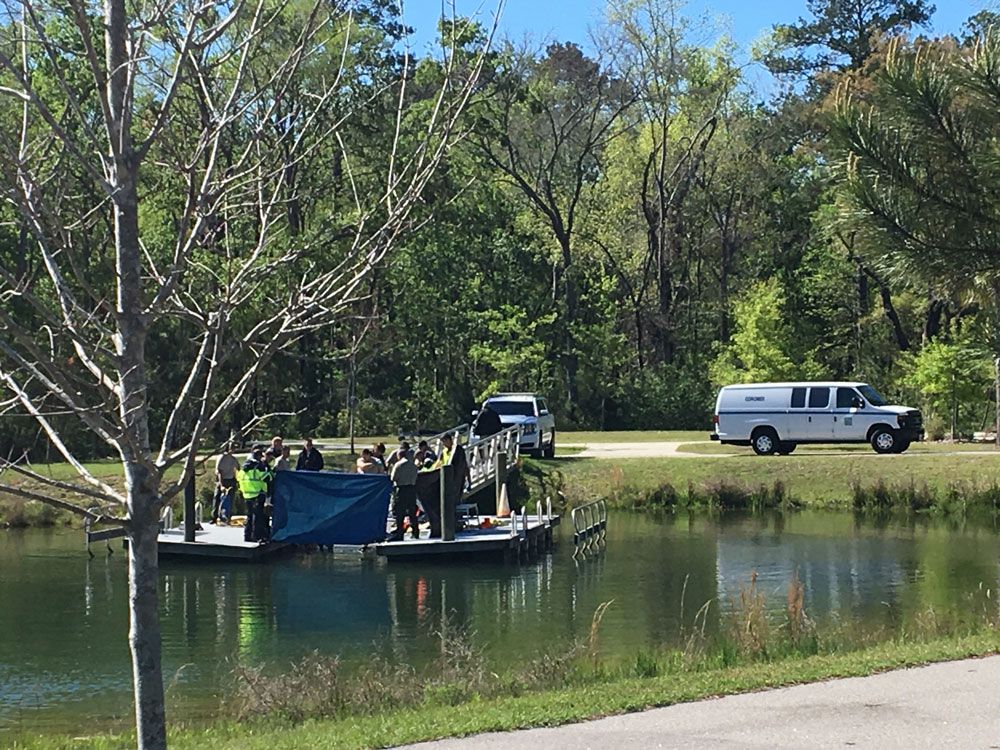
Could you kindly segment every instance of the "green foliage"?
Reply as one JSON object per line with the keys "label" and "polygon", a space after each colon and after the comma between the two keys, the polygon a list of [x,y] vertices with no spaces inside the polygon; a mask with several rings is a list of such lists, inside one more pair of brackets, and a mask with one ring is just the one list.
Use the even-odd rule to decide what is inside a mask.
{"label": "green foliage", "polygon": [[[925,400],[931,422],[951,421],[951,396],[959,400],[959,430],[977,429],[988,397],[979,363],[968,376],[979,384],[938,395],[942,349],[919,349],[958,316],[976,321],[968,346],[1000,352],[1000,314],[993,302],[998,253],[997,89],[1000,54],[994,16],[982,12],[969,21],[967,40],[898,41],[886,51],[885,38],[924,23],[930,10],[924,0],[866,0],[856,7],[831,0],[810,0],[805,18],[774,30],[771,69],[799,76],[805,88],[765,106],[738,64],[739,52],[720,31],[692,20],[674,0],[613,0],[599,45],[605,56],[568,42],[532,52],[501,41],[496,47],[459,129],[465,134],[427,185],[408,234],[339,321],[282,350],[212,437],[216,441],[256,414],[282,412],[267,428],[294,433],[346,433],[350,350],[356,347],[358,433],[459,424],[489,391],[512,388],[546,393],[561,425],[605,429],[704,428],[718,384],[744,380],[828,377],[867,379],[886,392],[910,390]],[[301,112],[328,126],[352,111],[348,154],[332,144],[310,142],[276,197],[288,214],[272,232],[269,255],[295,248],[296,262],[266,269],[267,283],[235,307],[229,324],[237,338],[274,305],[293,278],[333,267],[344,258],[360,215],[351,195],[385,184],[396,100],[387,87],[400,70],[401,18],[389,0],[370,0],[330,28],[330,45],[305,64],[259,137],[266,149],[281,150],[283,117]],[[185,294],[208,300],[258,237],[254,211],[241,211],[209,221]],[[149,336],[149,401],[155,434],[186,375],[176,362],[194,357],[198,344],[183,319],[155,321]],[[185,177],[152,167],[144,172],[141,229],[147,252],[168,266]],[[443,73],[440,60],[428,55],[415,62],[402,129],[404,145],[417,139]],[[95,112],[97,104],[74,27],[54,25],[68,81]],[[264,80],[294,40],[304,6],[288,6],[252,73]],[[23,269],[30,255],[10,204],[0,208],[0,268]],[[184,97],[151,164],[198,133],[197,101]],[[85,256],[99,287],[115,278],[105,243],[106,221],[94,219],[87,227]],[[10,419],[0,433],[0,454],[30,448],[39,460],[52,452],[28,421]],[[457,40],[457,64],[467,65],[485,33],[481,25],[459,18],[440,29]],[[93,184],[83,175],[67,173],[61,214],[81,215],[92,202]],[[67,444],[83,456],[102,456],[106,449],[66,416],[52,416]],[[66,114],[51,61],[43,58],[32,75],[57,114]],[[230,351],[217,385],[227,389],[263,341],[252,341]],[[339,96],[321,106],[311,94],[344,53],[347,63]],[[841,82],[844,91],[826,122],[817,117],[822,96]],[[19,299],[9,298],[10,309],[34,331],[43,323]],[[10,98],[0,109],[0,124],[15,133],[20,111]],[[237,122],[223,149],[236,149],[250,137]],[[17,46],[9,32],[0,42],[15,60]],[[37,273],[35,289],[51,294]],[[142,92],[152,112],[156,96]]]}
{"label": "green foliage", "polygon": [[734,303],[734,318],[735,330],[730,343],[722,347],[710,370],[712,381],[719,385],[743,382],[760,382],[805,379],[815,375],[816,366],[810,360],[797,357],[792,329],[785,320],[785,292],[779,280],[773,278],[753,284]]}
{"label": "green foliage", "polygon": [[480,401],[496,391],[530,389],[536,384],[543,381],[546,365],[545,329],[555,323],[556,315],[552,312],[534,319],[529,319],[529,314],[525,309],[509,305],[503,305],[498,308],[478,312],[473,322],[480,329],[484,329],[488,335],[470,345],[469,356],[473,364],[480,365],[482,390],[477,393],[476,400]]}
{"label": "green foliage", "polygon": [[907,383],[918,392],[930,414],[951,424],[952,438],[956,437],[963,426],[972,426],[963,416],[981,421],[981,413],[967,413],[961,408],[967,404],[973,408],[989,399],[994,374],[992,358],[969,333],[957,335],[950,340],[937,339],[928,343],[912,358]]}
{"label": "green foliage", "polygon": [[928,23],[935,7],[924,0],[859,0],[849,3],[838,0],[806,0],[812,19],[801,18],[794,24],[777,24],[773,30],[773,50],[763,58],[771,72],[779,74],[807,74],[834,68],[859,68],[873,52],[873,43],[881,36],[891,36]]}
{"label": "green foliage", "polygon": [[992,29],[973,49],[961,48],[948,41],[920,41],[913,47],[898,39],[890,47],[884,68],[873,77],[874,90],[855,93],[847,86],[841,93],[832,122],[834,141],[842,158],[841,167],[851,220],[864,232],[867,252],[885,265],[912,276],[937,281],[945,279],[968,285],[974,274],[1000,270],[996,217],[1000,215],[1000,182],[996,146],[1000,128],[996,112],[1000,104],[1000,30]]}

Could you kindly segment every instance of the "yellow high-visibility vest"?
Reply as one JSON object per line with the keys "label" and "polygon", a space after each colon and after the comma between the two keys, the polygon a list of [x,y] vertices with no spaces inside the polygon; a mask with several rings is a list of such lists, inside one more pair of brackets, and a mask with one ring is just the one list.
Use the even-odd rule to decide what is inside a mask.
{"label": "yellow high-visibility vest", "polygon": [[244,498],[250,499],[266,493],[267,489],[267,482],[271,476],[271,471],[254,468],[246,470],[242,469],[238,470],[236,475],[240,490]]}

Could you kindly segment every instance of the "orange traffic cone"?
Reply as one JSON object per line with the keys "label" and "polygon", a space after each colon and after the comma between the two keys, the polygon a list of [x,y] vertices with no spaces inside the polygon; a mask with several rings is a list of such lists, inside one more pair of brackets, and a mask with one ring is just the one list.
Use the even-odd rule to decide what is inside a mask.
{"label": "orange traffic cone", "polygon": [[507,486],[505,482],[501,486],[500,496],[497,505],[497,517],[509,517],[511,513],[507,492]]}

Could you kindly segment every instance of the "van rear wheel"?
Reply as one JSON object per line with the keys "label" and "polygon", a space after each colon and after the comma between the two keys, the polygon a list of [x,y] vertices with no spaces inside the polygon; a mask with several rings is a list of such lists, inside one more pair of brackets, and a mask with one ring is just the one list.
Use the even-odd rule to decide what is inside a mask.
{"label": "van rear wheel", "polygon": [[889,454],[897,452],[900,442],[895,432],[889,428],[883,427],[877,427],[871,435],[870,442],[874,450],[880,454]]}
{"label": "van rear wheel", "polygon": [[777,433],[771,428],[759,428],[753,432],[751,440],[751,446],[755,453],[762,456],[774,455],[778,451],[779,441]]}

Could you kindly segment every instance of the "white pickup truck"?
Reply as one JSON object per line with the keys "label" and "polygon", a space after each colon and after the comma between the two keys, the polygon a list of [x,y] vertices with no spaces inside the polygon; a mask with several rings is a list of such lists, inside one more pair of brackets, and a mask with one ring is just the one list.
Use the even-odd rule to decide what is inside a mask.
{"label": "white pickup truck", "polygon": [[500,421],[504,428],[514,425],[522,425],[520,444],[521,451],[527,451],[537,457],[553,458],[555,454],[556,431],[554,415],[550,412],[544,398],[535,393],[498,393],[486,399],[482,407],[488,406],[499,415]]}

